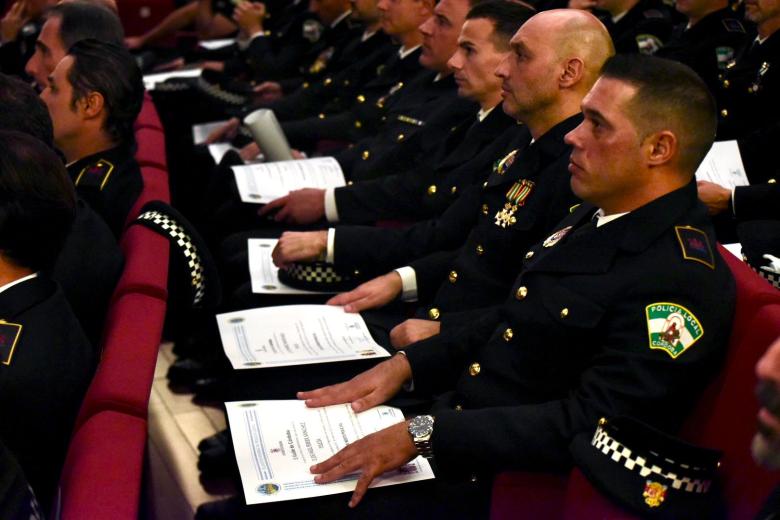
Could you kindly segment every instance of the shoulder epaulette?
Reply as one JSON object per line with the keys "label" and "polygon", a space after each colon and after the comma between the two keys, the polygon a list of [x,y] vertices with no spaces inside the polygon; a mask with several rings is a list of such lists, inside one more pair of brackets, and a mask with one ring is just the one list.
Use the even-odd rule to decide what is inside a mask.
{"label": "shoulder epaulette", "polygon": [[110,162],[104,159],[98,159],[98,160],[85,166],[78,175],[75,181],[76,187],[80,186],[93,187],[102,190],[107,183],[114,169],[114,165]]}
{"label": "shoulder epaulette", "polygon": [[721,21],[728,32],[742,33],[746,32],[744,27],[738,19],[734,18],[726,18]]}
{"label": "shoulder epaulette", "polygon": [[681,248],[682,255],[684,259],[701,263],[713,269],[715,268],[715,262],[712,249],[707,234],[702,230],[689,226],[675,226],[675,231],[677,239]]}
{"label": "shoulder epaulette", "polygon": [[6,322],[5,320],[0,320],[0,362],[4,365],[10,365],[12,357],[21,334],[22,329],[22,325],[20,324]]}

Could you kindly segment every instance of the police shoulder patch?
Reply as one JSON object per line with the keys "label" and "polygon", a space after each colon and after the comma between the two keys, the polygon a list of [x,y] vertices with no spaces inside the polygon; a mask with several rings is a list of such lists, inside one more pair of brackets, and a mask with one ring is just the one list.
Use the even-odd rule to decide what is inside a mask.
{"label": "police shoulder patch", "polygon": [[83,168],[76,178],[75,183],[76,186],[81,186],[94,187],[102,190],[107,183],[114,169],[114,165],[110,162],[104,159],[100,159]]}
{"label": "police shoulder patch", "polygon": [[715,263],[713,254],[708,237],[704,231],[690,226],[675,226],[675,233],[681,248],[682,254],[684,259],[701,263],[713,269],[715,268]]}
{"label": "police shoulder patch", "polygon": [[22,328],[22,324],[11,323],[4,320],[0,320],[0,362],[4,365],[10,365],[16,346],[21,335]]}
{"label": "police shoulder patch", "polygon": [[650,348],[665,351],[671,358],[676,359],[702,337],[704,332],[700,322],[690,310],[680,305],[669,302],[659,302],[648,305],[645,309]]}

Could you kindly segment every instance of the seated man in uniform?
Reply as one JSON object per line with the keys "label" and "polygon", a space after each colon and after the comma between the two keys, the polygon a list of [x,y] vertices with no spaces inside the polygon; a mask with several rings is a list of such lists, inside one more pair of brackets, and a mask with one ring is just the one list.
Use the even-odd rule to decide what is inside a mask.
{"label": "seated man in uniform", "polygon": [[0,439],[17,459],[46,513],[52,503],[74,421],[95,366],[95,356],[59,286],[43,273],[56,257],[73,220],[76,201],[72,185],[59,158],[41,142],[26,134],[1,130],[0,139],[0,320],[0,413],[4,419],[0,424]]}
{"label": "seated man in uniform", "polygon": [[48,78],[48,85],[41,95],[49,110],[53,123],[55,144],[65,157],[69,174],[79,193],[106,222],[117,238],[121,235],[129,212],[143,189],[143,180],[133,152],[134,136],[133,125],[141,107],[144,90],[141,73],[129,52],[115,45],[90,39],[80,41],[73,45]]}
{"label": "seated man in uniform", "polygon": [[[311,407],[348,403],[357,413],[389,400],[408,384],[420,395],[437,395],[431,412],[364,437],[311,469],[317,483],[327,483],[356,472],[361,474],[348,505],[365,518],[395,518],[407,510],[421,517],[476,518],[489,516],[490,480],[496,472],[515,469],[551,471],[565,469],[571,464],[568,447],[575,434],[590,430],[599,418],[628,414],[664,431],[676,431],[706,385],[716,375],[727,345],[734,304],[734,282],[729,270],[715,250],[714,234],[704,207],[698,202],[693,174],[712,143],[716,125],[714,101],[699,77],[686,66],[652,57],[618,56],[607,63],[601,77],[582,102],[584,121],[565,139],[573,148],[569,166],[572,190],[586,202],[563,220],[546,240],[532,247],[522,262],[523,268],[504,306],[474,322],[467,334],[442,335],[417,344],[348,382],[298,394]],[[431,458],[437,477],[434,481],[366,491],[375,477],[420,455]],[[345,497],[334,497],[265,505],[248,511],[247,516],[297,514],[316,509],[319,518],[346,517]],[[395,496],[394,507],[381,501],[389,495]]]}

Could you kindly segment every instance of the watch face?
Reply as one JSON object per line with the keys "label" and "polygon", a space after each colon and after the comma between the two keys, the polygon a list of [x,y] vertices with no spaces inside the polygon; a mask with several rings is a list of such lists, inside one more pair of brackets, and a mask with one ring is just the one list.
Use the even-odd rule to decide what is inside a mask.
{"label": "watch face", "polygon": [[424,437],[431,434],[432,430],[433,422],[429,416],[418,416],[410,420],[409,427],[409,431],[413,437],[417,438]]}

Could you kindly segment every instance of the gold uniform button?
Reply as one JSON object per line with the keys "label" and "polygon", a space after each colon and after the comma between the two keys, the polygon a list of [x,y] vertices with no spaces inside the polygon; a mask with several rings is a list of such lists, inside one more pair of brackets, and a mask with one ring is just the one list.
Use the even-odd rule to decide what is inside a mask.
{"label": "gold uniform button", "polygon": [[486,181],[484,182],[483,183],[483,189],[487,188],[488,182]]}
{"label": "gold uniform button", "polygon": [[728,111],[727,109],[723,109],[720,111],[720,115],[725,118],[726,117],[728,116]]}
{"label": "gold uniform button", "polygon": [[324,80],[324,85],[327,86],[331,85],[333,81],[332,78],[329,77]]}
{"label": "gold uniform button", "polygon": [[454,270],[453,270],[449,272],[448,279],[450,283],[454,283],[457,281],[458,277],[458,273]]}
{"label": "gold uniform button", "polygon": [[775,184],[777,182],[776,179],[770,179],[766,182],[769,184]]}
{"label": "gold uniform button", "polygon": [[488,205],[487,204],[483,204],[481,210],[483,215],[488,215],[489,209]]}
{"label": "gold uniform button", "polygon": [[517,289],[517,290],[515,294],[516,299],[519,300],[523,300],[527,297],[528,291],[527,287],[523,286],[522,286]]}
{"label": "gold uniform button", "polygon": [[534,256],[534,252],[532,251],[528,251],[525,256],[524,258],[527,260],[532,258]]}
{"label": "gold uniform button", "polygon": [[482,256],[484,253],[484,247],[480,244],[479,243],[476,247],[476,253],[478,256]]}
{"label": "gold uniform button", "polygon": [[347,182],[347,186],[351,186],[355,183],[354,182],[350,180],[350,181]]}
{"label": "gold uniform button", "polygon": [[430,196],[436,194],[437,190],[437,189],[436,185],[430,185],[427,190],[427,194]]}
{"label": "gold uniform button", "polygon": [[513,336],[513,331],[511,328],[507,328],[503,333],[502,338],[503,336],[504,341],[508,342],[512,340]]}
{"label": "gold uniform button", "polygon": [[358,95],[357,98],[356,98],[359,103],[364,103],[366,100],[365,96],[361,94],[362,95]]}
{"label": "gold uniform button", "polygon": [[472,474],[470,478],[470,480],[472,483],[476,483],[478,480],[478,479],[477,475]]}
{"label": "gold uniform button", "polygon": [[349,86],[350,85],[350,81],[347,79],[343,81],[343,85],[345,86]]}
{"label": "gold uniform button", "polygon": [[457,186],[452,186],[450,190],[451,194],[453,195],[457,193]]}
{"label": "gold uniform button", "polygon": [[728,80],[724,80],[722,84],[724,88],[729,88],[730,86],[730,81]]}
{"label": "gold uniform button", "polygon": [[321,119],[325,119],[326,115],[324,113],[320,113],[319,115],[318,113],[318,118]]}
{"label": "gold uniform button", "polygon": [[399,133],[397,137],[397,141],[400,142],[404,140],[405,136],[403,133]]}
{"label": "gold uniform button", "polygon": [[362,160],[368,160],[370,156],[370,152],[368,150],[364,150],[361,155]]}
{"label": "gold uniform button", "polygon": [[359,128],[358,129],[362,127],[362,122],[360,120],[356,120],[354,123],[355,128]]}
{"label": "gold uniform button", "polygon": [[461,405],[456,405],[454,408],[455,411],[460,412],[464,409],[463,408]]}
{"label": "gold uniform button", "polygon": [[456,131],[458,127],[456,126],[454,126],[450,128],[450,132],[452,133]]}
{"label": "gold uniform button", "polygon": [[472,363],[469,367],[469,373],[471,376],[475,376],[479,374],[481,370],[481,368],[480,364],[475,362],[476,363]]}
{"label": "gold uniform button", "polygon": [[356,268],[353,272],[353,275],[357,277],[358,276],[360,276],[360,271],[357,269]]}
{"label": "gold uniform button", "polygon": [[387,116],[382,116],[381,119],[381,121],[385,122],[387,120]]}
{"label": "gold uniform button", "polygon": [[429,318],[432,320],[438,320],[440,316],[440,312],[438,308],[431,308],[428,313]]}
{"label": "gold uniform button", "polygon": [[607,423],[607,419],[603,417],[599,419],[598,424],[599,426],[603,426]]}
{"label": "gold uniform button", "polygon": [[560,312],[560,316],[561,318],[565,318],[568,317],[569,313],[569,312],[568,308],[563,308]]}
{"label": "gold uniform button", "polygon": [[307,82],[304,82],[302,86],[304,89],[308,89],[310,86],[311,85]]}

